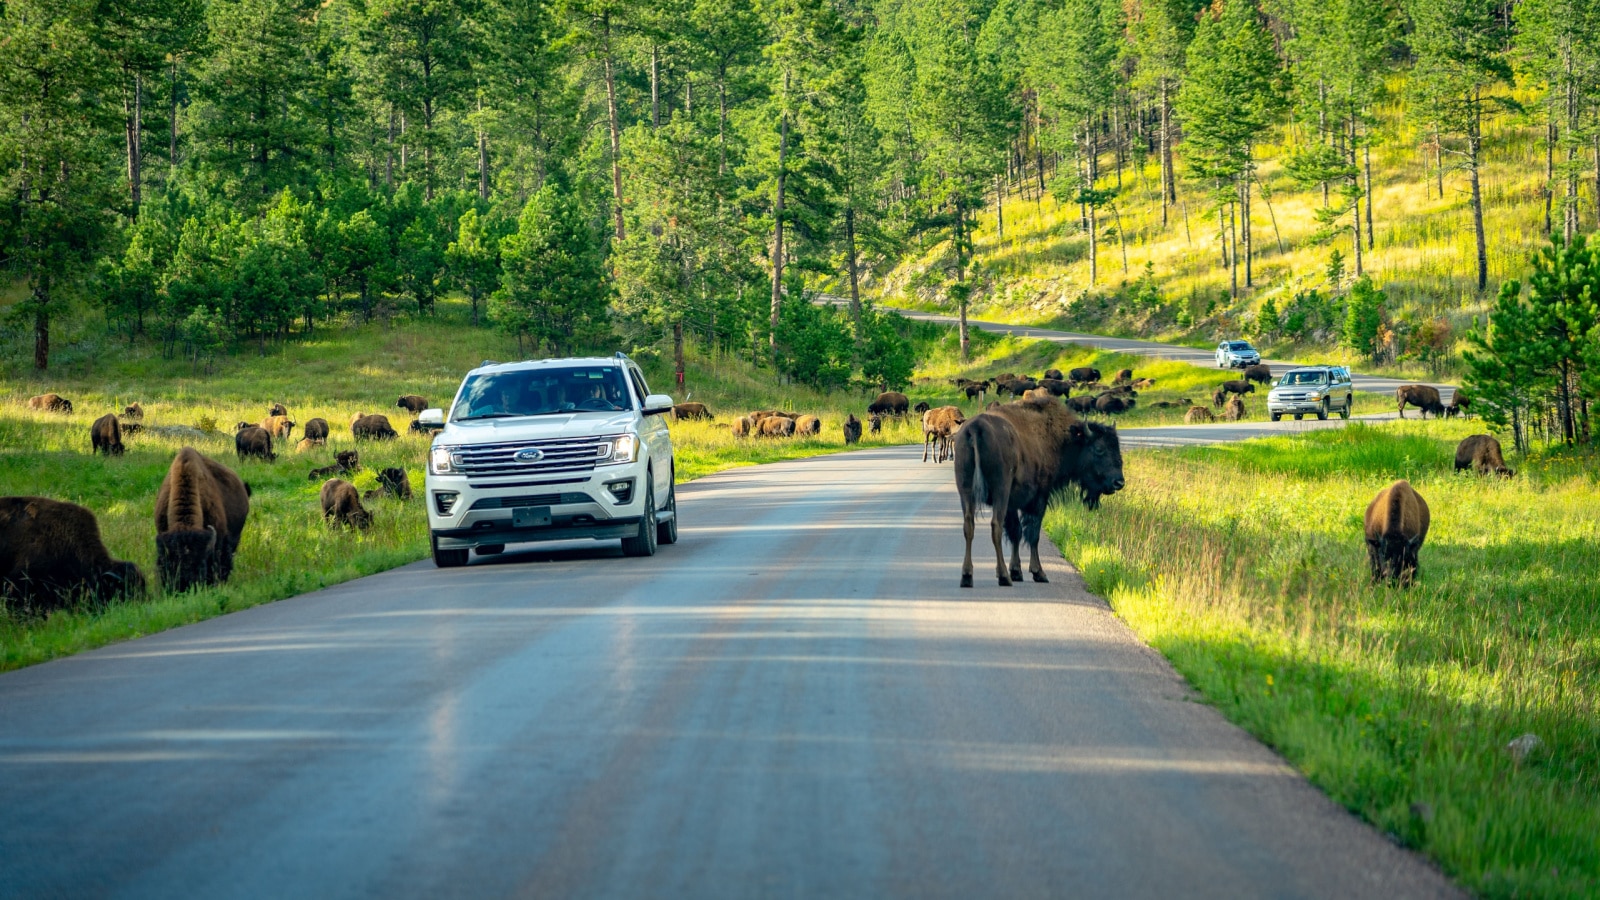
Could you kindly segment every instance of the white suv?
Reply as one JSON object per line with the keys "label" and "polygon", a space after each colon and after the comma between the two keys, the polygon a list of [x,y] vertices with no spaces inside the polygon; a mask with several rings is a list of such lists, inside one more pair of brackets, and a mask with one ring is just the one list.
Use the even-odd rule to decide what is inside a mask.
{"label": "white suv", "polygon": [[1259,364],[1261,360],[1260,353],[1247,342],[1242,340],[1227,340],[1219,343],[1216,352],[1216,363],[1217,367],[1241,368]]}
{"label": "white suv", "polygon": [[422,426],[442,427],[430,449],[424,492],[436,566],[462,567],[475,547],[481,556],[500,553],[510,543],[579,539],[620,539],[625,555],[646,556],[677,539],[673,449],[664,415],[672,410],[671,396],[650,393],[639,366],[619,352],[615,357],[556,359],[501,364],[489,362],[467,373],[448,412],[434,408],[419,415]]}

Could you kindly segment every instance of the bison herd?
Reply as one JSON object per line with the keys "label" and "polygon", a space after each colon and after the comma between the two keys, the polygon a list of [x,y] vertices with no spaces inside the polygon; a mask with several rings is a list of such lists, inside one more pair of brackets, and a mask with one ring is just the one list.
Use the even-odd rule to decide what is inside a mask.
{"label": "bison herd", "polygon": [[[110,557],[93,512],[83,506],[44,497],[0,497],[0,595],[17,601],[18,608],[43,613],[81,601],[100,603],[143,596],[147,580],[134,563]],[[154,507],[156,572],[164,589],[175,592],[228,581],[251,508],[251,488],[237,473],[189,445],[177,450],[157,491]],[[378,487],[361,496],[346,478],[361,469],[358,450],[338,451],[333,465],[311,470],[309,480],[325,479],[318,500],[328,524],[363,529],[373,524],[373,513],[362,504],[386,498],[411,500],[410,478],[403,468],[385,468],[378,474]],[[272,403],[265,418],[256,423],[241,422],[234,428],[234,448],[239,459],[277,460],[273,442],[287,443],[298,426],[283,403]],[[146,430],[144,408],[137,402],[97,418],[90,427],[91,452],[118,457],[126,452],[124,436]],[[390,440],[399,436],[386,416],[357,413],[350,424],[354,440]],[[296,451],[325,446],[330,432],[326,418],[308,420]],[[30,410],[69,413],[73,402],[52,392],[29,399]],[[174,425],[149,427],[149,433],[186,439],[207,437],[206,430]],[[415,414],[428,407],[425,398],[406,394],[396,405]]]}

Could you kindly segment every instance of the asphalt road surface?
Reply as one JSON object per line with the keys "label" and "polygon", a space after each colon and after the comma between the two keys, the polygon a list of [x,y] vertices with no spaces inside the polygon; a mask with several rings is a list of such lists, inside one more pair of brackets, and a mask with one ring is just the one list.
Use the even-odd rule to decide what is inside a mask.
{"label": "asphalt road surface", "polygon": [[920,463],[914,446],[727,471],[680,488],[682,541],[650,559],[622,559],[612,544],[513,552],[446,572],[426,563],[0,676],[0,897],[1186,897],[1436,897],[1457,893],[1433,868],[1335,806],[1260,744],[1199,701],[1160,656],[1140,643],[1052,549],[1044,555],[1051,584],[999,588],[985,565],[975,590],[958,589],[961,523],[948,467]]}

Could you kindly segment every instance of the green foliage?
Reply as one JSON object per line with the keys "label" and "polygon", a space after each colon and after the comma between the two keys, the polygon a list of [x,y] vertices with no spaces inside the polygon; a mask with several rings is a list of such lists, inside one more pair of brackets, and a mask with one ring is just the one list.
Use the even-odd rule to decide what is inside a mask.
{"label": "green foliage", "polygon": [[489,316],[496,325],[517,337],[519,348],[526,339],[537,352],[547,347],[553,355],[564,355],[576,349],[596,345],[608,332],[606,304],[609,298],[600,241],[592,225],[571,193],[551,183],[538,192],[523,211],[516,231],[501,242],[503,269],[501,285],[489,302]]}
{"label": "green foliage", "polygon": [[1347,300],[1347,310],[1343,328],[1342,339],[1344,345],[1369,358],[1375,357],[1381,349],[1379,334],[1383,321],[1387,299],[1384,292],[1375,288],[1370,278],[1363,277],[1352,285]]}
{"label": "green foliage", "polygon": [[1257,337],[1266,340],[1273,338],[1280,332],[1282,326],[1276,300],[1272,295],[1267,295],[1257,313],[1255,324],[1255,333]]}
{"label": "green foliage", "polygon": [[862,380],[869,385],[881,385],[890,390],[904,390],[910,383],[916,362],[913,345],[900,332],[906,320],[896,314],[867,308],[862,310],[858,342],[861,348],[861,361]]}
{"label": "green foliage", "polygon": [[775,350],[775,359],[778,370],[799,383],[821,390],[835,390],[848,384],[852,370],[851,359],[852,338],[848,317],[836,307],[811,303],[789,303],[783,305]]}

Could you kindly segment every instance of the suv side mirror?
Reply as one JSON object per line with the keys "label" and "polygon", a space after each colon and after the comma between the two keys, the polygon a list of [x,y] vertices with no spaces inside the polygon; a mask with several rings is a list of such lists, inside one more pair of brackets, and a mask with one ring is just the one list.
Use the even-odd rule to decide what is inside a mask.
{"label": "suv side mirror", "polygon": [[430,408],[422,411],[417,418],[419,426],[432,430],[444,428],[444,410],[437,408]]}
{"label": "suv side mirror", "polygon": [[663,394],[650,394],[644,399],[642,411],[642,415],[657,415],[671,412],[674,406],[672,396]]}

